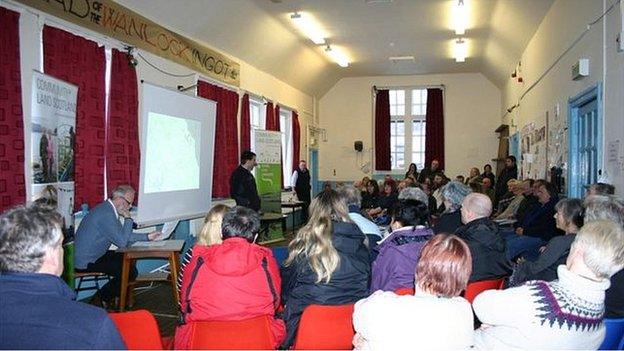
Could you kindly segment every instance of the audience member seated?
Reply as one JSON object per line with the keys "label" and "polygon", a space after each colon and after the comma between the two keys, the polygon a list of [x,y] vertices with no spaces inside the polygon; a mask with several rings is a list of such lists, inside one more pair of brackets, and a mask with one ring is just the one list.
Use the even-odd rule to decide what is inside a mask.
{"label": "audience member seated", "polygon": [[[394,206],[397,201],[397,196],[398,196],[396,184],[395,180],[385,180],[383,187],[383,191],[380,195],[377,202],[378,207],[370,209],[368,212],[371,217],[386,215],[388,211]],[[387,223],[381,223],[386,225]]]}
{"label": "audience member seated", "polygon": [[417,187],[410,187],[404,189],[399,192],[398,196],[398,200],[416,200],[426,204],[427,202],[428,204],[428,197],[423,190]]}
{"label": "audience member seated", "polygon": [[442,197],[445,209],[435,226],[433,228],[434,233],[438,234],[441,233],[453,233],[462,225],[461,218],[461,204],[464,199],[471,191],[469,187],[459,182],[453,181],[447,184],[442,190]]}
{"label": "audience member seated", "polygon": [[289,245],[289,255],[282,270],[284,311],[283,317],[287,327],[287,336],[281,348],[286,349],[292,346],[303,310],[310,304],[327,305],[336,305],[353,303],[362,298],[368,296],[368,285],[370,274],[369,252],[364,243],[365,236],[349,217],[346,203],[334,192],[328,192],[320,195],[312,201],[310,208],[310,218],[307,224],[301,228]]}
{"label": "audience member seated", "polygon": [[126,347],[117,329],[105,310],[75,301],[75,292],[59,278],[63,271],[63,254],[61,225],[62,217],[51,208],[35,205],[10,209],[0,216],[0,349],[125,349]]}
{"label": "audience member seated", "polygon": [[[585,222],[593,221],[602,219],[609,220],[619,224],[620,228],[624,228],[624,204],[621,199],[605,196],[594,195],[586,197],[585,204]],[[624,318],[624,268],[611,277],[611,284],[609,288],[606,292],[605,301],[605,318]]]}
{"label": "audience member seated", "polygon": [[513,186],[514,188],[518,182],[516,179],[512,179],[507,182],[508,192],[502,196],[503,197],[499,199],[498,204],[496,208],[496,213],[499,213],[504,211],[508,207],[515,197],[516,195],[513,190]]}
{"label": "audience member seated", "polygon": [[558,267],[558,279],[552,282],[532,281],[521,286],[504,290],[489,290],[482,293],[473,301],[473,308],[478,318],[484,324],[475,333],[475,348],[480,349],[597,349],[601,344],[605,335],[605,327],[603,322],[605,291],[609,286],[609,278],[624,266],[624,231],[615,222],[602,220],[586,223],[579,231],[572,245],[566,264]]}
{"label": "audience member seated", "polygon": [[495,180],[496,176],[495,175],[492,171],[492,167],[490,164],[486,164],[483,169],[483,173],[481,174],[481,178],[488,178],[490,179],[492,184],[495,185]]}
{"label": "audience member seated", "polygon": [[469,175],[466,179],[464,184],[468,185],[473,182],[481,182],[481,176],[479,172],[479,169],[475,167],[474,167],[470,169]]}
{"label": "audience member seated", "polygon": [[[183,323],[176,328],[175,349],[188,349],[190,345],[191,321],[223,321],[242,320],[265,315],[273,316],[280,305],[280,278],[279,269],[270,249],[254,244],[261,226],[258,213],[246,207],[236,206],[224,214],[222,222],[222,234],[223,242],[219,245],[195,245],[191,260],[185,269],[180,296]],[[283,341],[286,333],[283,320],[274,318],[271,326],[276,348]]]}
{"label": "audience member seated", "polygon": [[[217,204],[208,212],[204,219],[203,227],[197,237],[197,241],[195,246],[208,246],[222,243],[222,237],[221,230],[223,217],[231,208],[222,204]],[[178,276],[178,280],[176,284],[178,291],[180,291],[184,274],[185,268],[191,260],[193,252],[193,248],[189,248],[186,252],[182,260]]]}
{"label": "audience member seated", "polygon": [[414,272],[422,247],[434,235],[428,224],[429,216],[427,205],[419,201],[409,200],[401,200],[393,210],[391,225],[392,233],[383,240],[377,247],[379,254],[372,266],[371,292],[378,290],[391,291],[405,287],[414,288]]}
{"label": "audience member seated", "polygon": [[356,333],[353,344],[357,350],[403,350],[414,349],[416,345],[422,350],[439,349],[466,349],[473,345],[473,315],[469,302],[459,296],[466,286],[470,275],[471,265],[470,251],[465,243],[455,235],[437,234],[424,247],[416,269],[415,295],[399,296],[391,292],[378,291],[368,298],[357,302],[354,311],[353,322]]}
{"label": "audience member seated", "polygon": [[432,194],[430,182],[428,178],[427,177],[426,182],[420,184],[421,187],[424,193],[427,195],[428,199],[427,204],[428,204],[428,208],[430,215],[433,215],[436,211],[438,207],[437,204],[437,200],[433,196]]}
{"label": "audience member seated", "polygon": [[484,194],[489,197],[492,203],[494,204],[496,199],[495,196],[495,191],[496,190],[492,189],[492,184],[489,178],[483,178],[482,180],[480,192]]}
{"label": "audience member seated", "polygon": [[366,190],[362,196],[362,209],[378,208],[379,188],[378,184],[376,180],[369,180],[366,186]]}
{"label": "audience member seated", "polygon": [[455,181],[459,182],[463,184],[465,181],[465,177],[462,175],[457,175],[455,179]]}
{"label": "audience member seated", "polygon": [[439,172],[443,172],[444,171],[440,169],[439,164],[439,160],[435,159],[431,161],[431,163],[430,167],[425,167],[420,173],[417,179],[419,183],[424,183],[426,179],[428,179],[432,182],[435,175]]}
{"label": "audience member seated", "polygon": [[433,191],[432,196],[436,199],[437,207],[435,211],[432,215],[436,215],[444,211],[444,206],[443,208],[444,203],[442,197],[442,188],[447,184],[449,180],[444,174],[440,172],[441,173],[436,173],[434,177],[432,189]]}
{"label": "audience member seated", "polygon": [[[495,195],[495,201],[492,203],[496,206],[498,200],[502,198],[502,196],[508,192],[507,183],[509,180],[518,178],[518,172],[517,167],[516,160],[515,156],[511,155],[506,157],[505,161],[505,165],[504,169],[500,173],[498,179],[496,180]],[[491,186],[494,185],[492,182]]]}
{"label": "audience member seated", "polygon": [[411,163],[409,166],[404,178],[409,178],[413,177],[414,179],[418,179],[418,175],[417,166],[415,163]]}
{"label": "audience member seated", "polygon": [[578,199],[571,198],[560,200],[555,207],[556,213],[555,215],[557,227],[566,233],[565,235],[552,238],[544,248],[540,249],[541,253],[537,260],[534,262],[523,260],[515,267],[509,282],[510,286],[516,286],[530,280],[536,280],[551,281],[557,279],[557,267],[565,263],[569,253],[571,245],[577,233],[583,224],[583,218],[584,212],[582,200]]}
{"label": "audience member seated", "polygon": [[[130,214],[130,210],[135,197],[135,191],[130,185],[120,185],[113,190],[110,198],[93,208],[82,220],[77,230],[75,238],[75,267],[78,272],[104,272],[113,278],[100,289],[99,296],[104,305],[109,305],[113,303],[114,298],[119,296],[121,285],[121,278],[123,258],[123,254],[109,250],[111,243],[120,248],[126,247],[135,241],[157,240],[161,235],[160,231],[155,231],[148,234],[140,233],[133,233],[133,221]],[[134,280],[138,273],[133,265],[130,270],[130,280]],[[124,224],[119,223],[121,217]]]}
{"label": "audience member seated", "polygon": [[464,225],[456,230],[456,235],[463,239],[469,247],[472,255],[472,271],[469,282],[500,278],[509,275],[511,271],[511,267],[505,256],[505,240],[500,236],[498,225],[489,218],[492,210],[492,204],[489,198],[483,194],[475,193],[471,193],[466,196],[462,203],[461,212],[461,219]]}
{"label": "audience member seated", "polygon": [[[499,220],[503,220],[514,219],[519,208],[525,198],[524,193],[530,190],[530,182],[526,181],[515,181],[508,185],[509,189],[514,195],[510,202],[506,206],[504,210],[498,212],[495,219]],[[499,204],[499,210],[500,208],[500,202]]]}
{"label": "audience member seated", "polygon": [[507,232],[503,234],[507,242],[507,256],[509,260],[513,260],[521,255],[531,261],[535,261],[539,254],[539,248],[545,245],[553,237],[564,234],[561,230],[557,229],[555,219],[555,204],[559,201],[555,190],[550,183],[544,181],[538,186],[536,194],[539,204],[535,206],[528,212],[524,216],[521,221],[516,223],[515,232]]}
{"label": "audience member seated", "polygon": [[361,203],[360,192],[352,186],[346,186],[339,190],[339,194],[347,204],[350,218],[368,238],[368,243],[371,254],[377,245],[377,242],[382,239],[382,235],[377,225],[367,218],[362,215],[360,207]]}
{"label": "audience member seated", "polygon": [[602,195],[607,196],[614,195],[615,193],[615,188],[613,185],[599,182],[600,183],[595,183],[588,186],[587,187],[586,196],[595,195]]}
{"label": "audience member seated", "polygon": [[414,183],[413,178],[409,177],[407,177],[398,183],[397,190],[398,194],[399,193],[404,189],[415,186],[414,185]]}

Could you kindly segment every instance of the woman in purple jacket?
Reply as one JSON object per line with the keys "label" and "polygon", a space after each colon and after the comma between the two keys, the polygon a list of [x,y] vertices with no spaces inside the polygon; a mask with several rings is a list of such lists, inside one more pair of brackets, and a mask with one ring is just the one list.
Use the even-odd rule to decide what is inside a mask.
{"label": "woman in purple jacket", "polygon": [[373,292],[377,290],[394,291],[400,288],[414,288],[414,272],[423,247],[433,235],[433,231],[429,227],[429,213],[427,204],[414,200],[401,200],[392,211],[391,234],[382,240],[377,249],[380,253],[372,266],[372,277],[370,291]]}

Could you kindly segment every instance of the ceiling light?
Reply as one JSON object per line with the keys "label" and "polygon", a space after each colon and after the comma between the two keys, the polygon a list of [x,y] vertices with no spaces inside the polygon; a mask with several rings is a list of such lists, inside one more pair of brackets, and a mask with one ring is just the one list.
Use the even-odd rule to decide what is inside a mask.
{"label": "ceiling light", "polygon": [[457,62],[465,62],[465,61],[467,54],[467,45],[465,40],[460,38],[455,41],[454,55],[456,63]]}
{"label": "ceiling light", "polygon": [[340,51],[327,45],[325,49],[325,51],[339,66],[344,67],[348,67],[349,65],[349,59]]}
{"label": "ceiling light", "polygon": [[466,4],[465,4],[464,0],[457,0],[453,7],[453,27],[456,35],[464,35],[466,30],[468,17],[467,8]]}
{"label": "ceiling light", "polygon": [[306,36],[316,44],[319,45],[325,44],[325,36],[323,32],[317,24],[312,20],[310,16],[304,13],[300,13],[294,12],[290,17],[291,19],[303,34]]}
{"label": "ceiling light", "polygon": [[415,60],[414,56],[392,56],[388,58],[389,60],[394,62],[399,61],[413,61]]}

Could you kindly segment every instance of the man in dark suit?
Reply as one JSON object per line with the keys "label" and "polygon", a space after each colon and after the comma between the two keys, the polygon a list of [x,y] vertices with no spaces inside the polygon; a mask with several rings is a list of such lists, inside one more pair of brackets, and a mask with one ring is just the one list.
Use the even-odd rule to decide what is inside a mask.
{"label": "man in dark suit", "polygon": [[308,210],[311,200],[311,194],[310,173],[307,168],[307,164],[305,160],[301,160],[297,169],[293,173],[291,179],[291,183],[297,195],[297,198],[304,203],[302,207],[302,220],[307,222]]}
{"label": "man in dark suit", "polygon": [[[158,230],[147,234],[133,233],[133,221],[130,216],[130,209],[135,197],[135,191],[130,185],[120,185],[114,189],[110,198],[93,208],[84,218],[81,222],[76,233],[75,242],[75,269],[80,272],[103,272],[113,277],[100,291],[102,301],[111,302],[113,298],[119,296],[121,272],[123,259],[123,254],[108,250],[112,244],[120,248],[128,246],[131,242],[140,241],[156,240],[162,235]],[[136,268],[132,267],[130,274],[131,279],[136,278],[137,274]]]}
{"label": "man in dark suit", "polygon": [[241,156],[241,163],[234,171],[231,175],[230,182],[230,194],[238,206],[243,206],[259,212],[261,202],[257,190],[255,179],[251,172],[257,164],[256,159],[256,154],[250,151],[244,151]]}

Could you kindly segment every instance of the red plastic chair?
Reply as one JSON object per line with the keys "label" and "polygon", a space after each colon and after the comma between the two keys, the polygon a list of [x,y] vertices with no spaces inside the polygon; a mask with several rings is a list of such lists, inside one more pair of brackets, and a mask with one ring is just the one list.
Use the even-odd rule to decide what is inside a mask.
{"label": "red plastic chair", "polygon": [[156,349],[160,350],[165,349],[157,323],[153,315],[147,309],[127,312],[117,313],[109,313],[110,318],[112,319],[120,333],[124,342],[129,350],[152,350]]}
{"label": "red plastic chair", "polygon": [[209,349],[213,350],[218,349],[226,350],[239,349],[271,350],[275,349],[275,344],[271,330],[271,323],[270,316],[261,316],[239,321],[211,321],[191,322],[190,349]]}
{"label": "red plastic chair", "polygon": [[305,308],[300,321],[297,334],[294,345],[294,349],[301,350],[326,349],[337,350],[352,350],[352,341],[355,334],[352,323],[354,304],[346,305],[311,305]]}
{"label": "red plastic chair", "polygon": [[503,288],[505,278],[498,278],[500,279],[486,280],[473,282],[468,284],[465,290],[464,295],[465,299],[472,303],[475,298],[481,293],[486,290],[498,290]]}
{"label": "red plastic chair", "polygon": [[415,291],[415,289],[411,288],[403,287],[405,288],[399,288],[395,290],[395,294],[400,295],[414,295]]}

